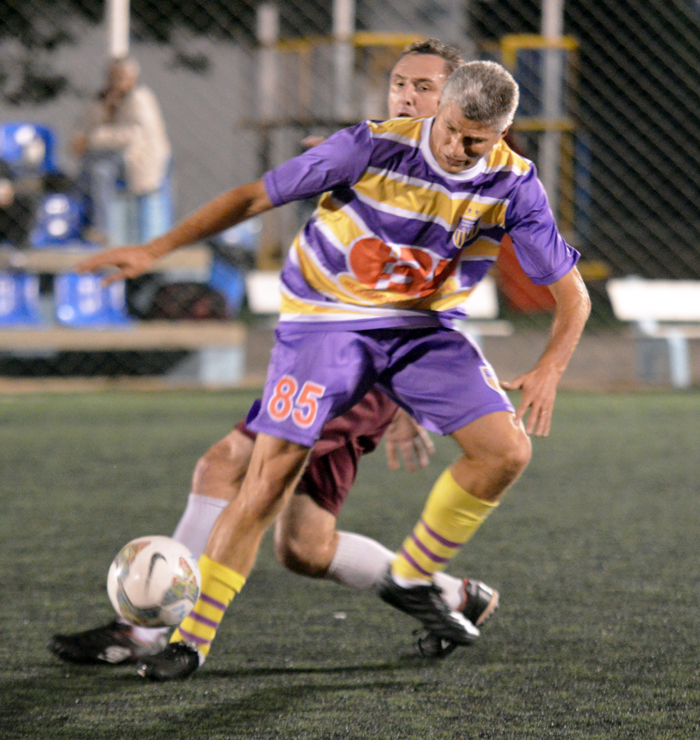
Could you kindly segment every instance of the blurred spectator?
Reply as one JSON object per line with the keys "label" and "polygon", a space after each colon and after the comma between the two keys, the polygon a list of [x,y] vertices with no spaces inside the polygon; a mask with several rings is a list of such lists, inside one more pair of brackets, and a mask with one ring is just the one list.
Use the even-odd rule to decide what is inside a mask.
{"label": "blurred spectator", "polygon": [[90,236],[93,240],[105,240],[110,232],[110,207],[118,182],[122,181],[127,192],[133,195],[144,195],[159,189],[167,175],[171,150],[160,108],[153,92],[147,87],[138,83],[140,72],[139,64],[132,58],[113,59],[108,66],[105,87],[87,107],[78,123],[72,143],[72,150],[81,160],[80,184],[90,199],[90,220],[93,230]]}

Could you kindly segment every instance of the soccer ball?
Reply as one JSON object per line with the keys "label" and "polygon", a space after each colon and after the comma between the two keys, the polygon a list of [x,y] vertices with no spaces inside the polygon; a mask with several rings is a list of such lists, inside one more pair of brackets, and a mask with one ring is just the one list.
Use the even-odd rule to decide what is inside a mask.
{"label": "soccer ball", "polygon": [[190,612],[198,599],[201,586],[201,577],[196,561],[186,546],[166,536],[147,536],[132,540],[123,547],[114,559],[108,572],[107,589],[112,604],[119,615],[132,624],[148,627],[178,625]]}

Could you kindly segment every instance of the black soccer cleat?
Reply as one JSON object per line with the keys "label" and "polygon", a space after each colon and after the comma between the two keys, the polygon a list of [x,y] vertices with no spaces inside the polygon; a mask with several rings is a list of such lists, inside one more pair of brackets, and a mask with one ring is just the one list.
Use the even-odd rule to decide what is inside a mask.
{"label": "black soccer cleat", "polygon": [[143,645],[132,638],[130,625],[115,620],[105,625],[89,630],[68,634],[53,635],[47,646],[52,653],[64,661],[79,664],[109,664],[113,665],[133,663],[146,655],[162,650],[165,644],[165,636],[150,645]]}
{"label": "black soccer cleat", "polygon": [[460,610],[465,617],[478,627],[485,623],[499,607],[499,592],[480,581],[465,579],[465,603],[460,606]]}
{"label": "black soccer cleat", "polygon": [[450,640],[438,637],[425,627],[414,631],[417,638],[415,648],[418,655],[425,658],[445,658],[458,648],[458,644]]}
{"label": "black soccer cleat", "polygon": [[183,679],[188,677],[200,667],[200,654],[196,649],[184,642],[175,642],[170,644],[160,652],[142,660],[137,670],[140,675],[151,680],[160,682]]}
{"label": "black soccer cleat", "polygon": [[[464,579],[465,599],[460,609],[461,613],[471,622],[478,627],[482,626],[493,614],[499,607],[499,592],[479,581]],[[427,629],[417,631],[418,637],[416,645],[417,651],[421,656],[431,658],[445,658],[457,648],[457,643],[439,637]]]}
{"label": "black soccer cleat", "polygon": [[441,591],[434,583],[404,588],[394,581],[389,570],[379,590],[380,597],[387,603],[417,619],[436,637],[461,645],[470,645],[479,635],[479,630],[460,612],[452,612],[441,596]]}

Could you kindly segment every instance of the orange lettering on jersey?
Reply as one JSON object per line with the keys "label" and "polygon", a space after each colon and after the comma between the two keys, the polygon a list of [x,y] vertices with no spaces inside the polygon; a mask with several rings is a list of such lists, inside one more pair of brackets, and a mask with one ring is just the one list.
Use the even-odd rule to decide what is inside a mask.
{"label": "orange lettering on jersey", "polygon": [[453,267],[453,262],[441,259],[429,251],[415,247],[391,247],[377,238],[364,237],[357,240],[351,247],[348,259],[351,270],[359,282],[375,290],[401,294],[412,297],[422,297],[433,293],[450,274]]}

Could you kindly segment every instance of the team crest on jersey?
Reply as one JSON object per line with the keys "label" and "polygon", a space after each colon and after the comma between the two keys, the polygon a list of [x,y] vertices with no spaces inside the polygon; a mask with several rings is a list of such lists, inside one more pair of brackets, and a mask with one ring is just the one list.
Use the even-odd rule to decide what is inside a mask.
{"label": "team crest on jersey", "polygon": [[480,217],[474,218],[470,218],[462,217],[453,235],[452,240],[456,247],[462,248],[465,242],[473,238],[479,230],[479,223]]}

